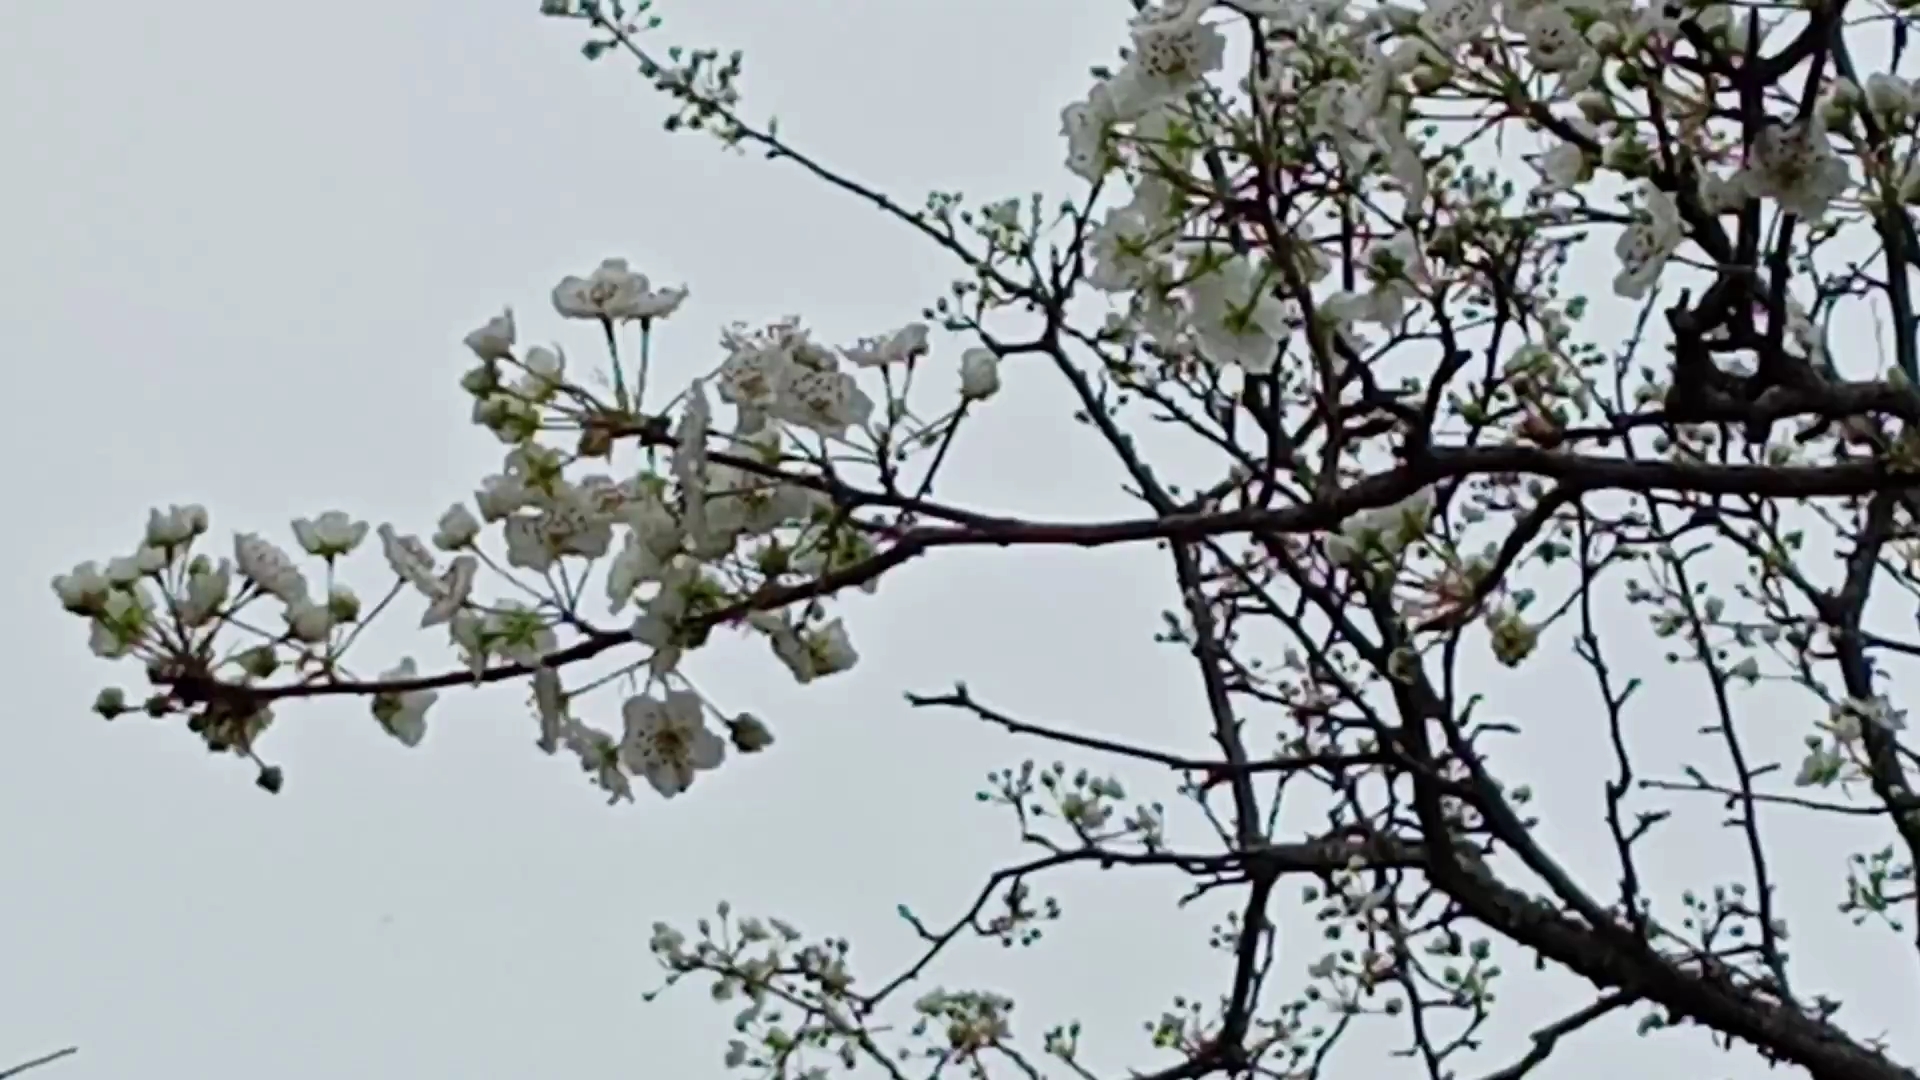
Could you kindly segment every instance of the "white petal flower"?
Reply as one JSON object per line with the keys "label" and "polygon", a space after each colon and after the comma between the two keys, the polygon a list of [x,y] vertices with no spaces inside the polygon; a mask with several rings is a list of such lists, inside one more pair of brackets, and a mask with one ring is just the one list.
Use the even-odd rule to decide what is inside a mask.
{"label": "white petal flower", "polygon": [[1226,39],[1216,27],[1201,20],[1196,11],[1169,17],[1164,13],[1147,12],[1135,18],[1131,29],[1132,57],[1112,81],[1111,91],[1119,119],[1136,119],[1163,102],[1183,97],[1187,91],[1201,84],[1207,75],[1220,70],[1225,58]]}
{"label": "white petal flower", "polygon": [[662,318],[673,313],[688,295],[684,288],[653,290],[646,276],[631,270],[625,259],[607,258],[587,277],[567,276],[554,288],[552,298],[556,311],[564,317],[616,321]]}
{"label": "white petal flower", "polygon": [[157,548],[172,548],[186,543],[207,529],[208,519],[205,509],[197,504],[175,505],[164,511],[155,508],[150,511],[145,537],[145,545]]}
{"label": "white petal flower", "polygon": [[327,606],[303,598],[288,605],[285,615],[291,635],[298,640],[312,645],[326,641],[333,627],[333,618]]}
{"label": "white petal flower", "polygon": [[777,397],[769,411],[776,418],[833,437],[844,437],[848,427],[863,425],[871,418],[875,403],[858,385],[853,376],[844,372],[795,369],[789,371],[779,386]]}
{"label": "white petal flower", "polygon": [[437,585],[437,572],[433,554],[417,537],[398,534],[391,524],[382,524],[377,531],[385,558],[394,573],[421,593],[430,596],[435,593]]}
{"label": "white petal flower", "polygon": [[109,560],[104,572],[107,579],[112,585],[120,587],[130,586],[147,573],[138,556],[120,556]]}
{"label": "white petal flower", "polygon": [[231,588],[232,562],[224,559],[215,567],[198,568],[189,574],[182,596],[177,600],[176,610],[183,624],[190,628],[202,626],[218,613],[227,600]]}
{"label": "white petal flower", "polygon": [[802,635],[812,660],[813,678],[820,678],[850,670],[857,664],[859,657],[845,628],[843,620],[836,618],[815,630],[803,631]]}
{"label": "white petal flower", "polygon": [[744,409],[765,411],[772,407],[793,365],[789,351],[781,345],[744,341],[732,350],[714,376],[718,395],[722,401]]}
{"label": "white petal flower", "polygon": [[1914,83],[1896,74],[1877,72],[1869,76],[1865,88],[1865,98],[1869,106],[1884,122],[1900,123],[1920,110],[1920,95]]}
{"label": "white petal flower", "polygon": [[629,532],[625,545],[609,564],[605,585],[611,613],[618,614],[632,597],[633,592],[644,582],[656,579],[667,568],[667,562],[659,556],[634,532]]}
{"label": "white petal flower", "polygon": [[[376,719],[388,733],[408,747],[418,747],[426,732],[426,711],[437,700],[438,692],[430,689],[383,692],[375,695],[372,701],[372,712]],[[414,661],[410,657],[402,659],[396,667],[380,676],[382,682],[410,680],[418,676]]]}
{"label": "white petal flower", "polygon": [[1091,182],[1098,181],[1117,163],[1112,150],[1112,131],[1118,117],[1112,92],[1104,82],[1095,87],[1087,101],[1070,104],[1061,112],[1061,133],[1066,137],[1068,146],[1066,164],[1072,173]]}
{"label": "white petal flower", "polygon": [[483,520],[488,523],[496,522],[529,505],[533,495],[519,478],[505,475],[493,475],[485,478],[480,489],[475,494],[475,501]]}
{"label": "white petal flower", "polygon": [[477,572],[478,560],[473,554],[461,554],[453,560],[447,572],[437,580],[420,625],[425,628],[450,622],[457,613],[467,606]]}
{"label": "white petal flower", "polygon": [[861,340],[841,350],[847,359],[859,367],[882,367],[911,362],[925,355],[929,349],[928,338],[929,328],[924,322],[912,322],[880,338]]}
{"label": "white petal flower", "polygon": [[684,792],[693,782],[698,772],[715,768],[724,760],[726,742],[705,726],[705,709],[701,697],[689,691],[669,691],[663,700],[645,696],[630,697],[621,707],[625,730],[620,749],[622,762],[633,772],[645,778],[664,798]]}
{"label": "white petal flower", "polygon": [[1790,125],[1773,124],[1763,129],[1755,139],[1748,162],[1735,178],[1752,197],[1776,199],[1782,209],[1809,221],[1819,221],[1832,201],[1851,185],[1851,173],[1847,161],[1834,152],[1817,111],[1804,122]]}
{"label": "white petal flower", "polygon": [[510,661],[532,667],[542,664],[548,654],[557,648],[557,638],[546,616],[518,601],[503,601],[484,617],[482,637],[491,651]]}
{"label": "white petal flower", "polygon": [[631,785],[621,766],[621,744],[609,734],[578,723],[569,723],[565,729],[564,736],[567,748],[576,755],[584,771],[592,775],[597,785],[610,794],[609,804],[632,799]]}
{"label": "white petal flower", "polygon": [[335,510],[326,512],[313,519],[297,519],[292,522],[292,529],[301,547],[310,554],[330,559],[349,553],[363,541],[370,527],[365,521],[356,521],[344,512]]}
{"label": "white petal flower", "polygon": [[1493,28],[1495,22],[1492,4],[1487,0],[1429,0],[1425,12],[1419,17],[1419,25],[1441,50],[1450,52],[1461,48]]}
{"label": "white petal flower", "polygon": [[113,584],[102,574],[96,561],[86,561],[75,566],[69,573],[54,577],[52,585],[64,609],[77,614],[93,614],[103,606]]}
{"label": "white petal flower", "polygon": [[1000,389],[999,356],[990,349],[977,347],[967,349],[960,358],[960,393],[963,401],[979,401],[989,399]]}
{"label": "white petal flower", "polygon": [[269,541],[255,534],[238,534],[235,539],[234,560],[243,577],[260,589],[289,604],[307,599],[309,595],[308,584],[287,553]]}
{"label": "white petal flower", "polygon": [[555,554],[549,546],[546,532],[539,514],[518,514],[506,519],[502,532],[508,565],[543,573],[554,565]]}
{"label": "white petal flower", "polygon": [[1244,255],[1234,255],[1218,266],[1202,274],[1187,287],[1191,306],[1190,319],[1202,357],[1219,367],[1237,366],[1254,375],[1271,373],[1276,367],[1280,346],[1291,333],[1295,320],[1291,307],[1272,294],[1267,274]]}
{"label": "white petal flower", "polygon": [[1409,544],[1424,537],[1429,530],[1435,497],[1430,488],[1420,490],[1397,503],[1354,513],[1342,522],[1337,532],[1326,537],[1325,544],[1329,558],[1337,564],[1352,565],[1362,562],[1367,554],[1376,551],[1390,557],[1396,556]]}
{"label": "white petal flower", "polygon": [[463,503],[455,503],[439,519],[432,542],[435,547],[445,551],[456,551],[470,546],[481,532],[481,524]]}
{"label": "white petal flower", "polygon": [[512,358],[512,350],[516,340],[516,329],[511,309],[507,309],[464,337],[464,344],[483,361],[506,360]]}
{"label": "white petal flower", "polygon": [[1088,236],[1087,251],[1090,264],[1085,279],[1091,287],[1110,293],[1123,293],[1139,288],[1157,276],[1162,262],[1172,249],[1171,234],[1158,228],[1145,213],[1130,205],[1111,209],[1100,226]]}
{"label": "white petal flower", "polygon": [[1633,299],[1643,298],[1657,282],[1668,260],[1684,240],[1685,228],[1672,197],[1648,183],[1642,183],[1644,213],[1622,231],[1615,244],[1615,254],[1622,264],[1613,284],[1615,292],[1622,297]]}
{"label": "white petal flower", "polygon": [[1524,32],[1529,59],[1535,67],[1544,72],[1567,72],[1578,68],[1594,51],[1575,24],[1571,13],[1559,4],[1551,1],[1534,8],[1525,21]]}
{"label": "white petal flower", "polygon": [[532,679],[533,702],[541,734],[537,744],[548,755],[557,752],[568,723],[566,697],[558,673],[551,668],[543,666],[536,670]]}
{"label": "white petal flower", "polygon": [[1541,157],[1538,165],[1543,179],[1536,191],[1546,193],[1570,191],[1591,173],[1591,164],[1580,146],[1574,143],[1566,142],[1558,145]]}
{"label": "white petal flower", "polygon": [[1871,698],[1850,698],[1842,702],[1836,711],[1850,716],[1887,732],[1896,732],[1906,729],[1906,712],[1893,706],[1887,695],[1877,695]]}
{"label": "white petal flower", "polygon": [[564,353],[557,348],[535,346],[527,351],[523,362],[524,372],[512,387],[513,393],[522,400],[532,403],[545,403],[565,382],[566,363]]}

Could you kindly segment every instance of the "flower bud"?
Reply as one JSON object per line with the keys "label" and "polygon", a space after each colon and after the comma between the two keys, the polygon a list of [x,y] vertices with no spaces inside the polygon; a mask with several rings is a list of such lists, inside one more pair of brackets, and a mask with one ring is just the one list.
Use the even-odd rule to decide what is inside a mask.
{"label": "flower bud", "polygon": [[245,650],[236,658],[244,672],[252,677],[264,679],[272,675],[279,666],[278,656],[271,646],[261,645]]}
{"label": "flower bud", "polygon": [[98,692],[92,710],[107,720],[112,720],[129,710],[124,691],[117,687],[107,687]]}

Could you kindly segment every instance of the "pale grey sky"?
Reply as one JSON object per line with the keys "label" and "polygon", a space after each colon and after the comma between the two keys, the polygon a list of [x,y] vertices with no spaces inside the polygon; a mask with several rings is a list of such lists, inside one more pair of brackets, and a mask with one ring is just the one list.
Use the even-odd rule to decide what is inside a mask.
{"label": "pale grey sky", "polygon": [[[418,752],[385,738],[356,702],[285,709],[266,752],[288,770],[284,795],[264,796],[243,764],[210,758],[185,731],[136,720],[102,723],[86,707],[106,681],[139,689],[139,674],[95,660],[46,587],[51,573],[131,548],[152,502],[203,501],[220,536],[338,507],[418,532],[498,464],[498,446],[466,422],[461,334],[508,303],[520,310],[523,339],[592,343],[548,314],[550,284],[614,254],[693,295],[660,339],[662,362],[684,377],[715,361],[718,327],[799,312],[831,342],[897,327],[942,291],[951,267],[925,243],[793,170],[659,130],[664,105],[624,63],[581,60],[579,27],[538,18],[534,1],[346,0],[328,5],[103,2],[13,5],[0,20],[0,306],[15,402],[1,438],[15,475],[5,633],[15,706],[0,747],[0,1064],[78,1043],[48,1079],[607,1076],[718,1077],[729,1010],[693,988],[643,1006],[658,974],[645,945],[655,918],[689,922],[719,899],[854,940],[857,971],[884,978],[910,948],[893,906],[945,917],[1013,850],[1008,821],[971,800],[987,770],[1051,752],[900,702],[965,677],[982,697],[1027,716],[1178,749],[1201,745],[1189,666],[1148,640],[1166,593],[1162,558],[1150,552],[966,553],[913,565],[850,610],[864,665],[852,675],[797,689],[760,650],[719,649],[694,667],[708,690],[773,722],[779,746],[702,779],[686,798],[609,809],[565,760],[539,757],[518,689],[445,697]],[[936,185],[980,197],[1067,190],[1056,116],[1122,36],[1125,4],[1080,0],[691,0],[661,3],[671,41],[746,49],[749,116],[775,111],[792,140],[912,203]],[[964,953],[938,980],[1015,992],[1023,1031],[1084,1018],[1093,1062],[1114,1069],[1154,1065],[1138,1027],[1179,995],[1211,997],[1227,977],[1204,937],[1220,906],[1173,913],[1177,882],[1108,874],[1065,879],[1068,920],[1036,954]],[[1008,389],[968,435],[952,494],[1006,512],[1072,516],[1124,509],[1111,468],[1039,370],[1008,369]],[[1910,1026],[1917,1001],[1911,950],[1832,915],[1843,851],[1827,833],[1782,820],[1777,829],[1809,982],[1847,997],[1854,1031]],[[1587,766],[1601,738],[1565,715],[1566,659],[1509,681],[1499,707],[1549,731],[1510,764],[1554,805],[1591,820],[1600,781]],[[1695,1034],[1632,1041],[1630,1020],[1582,1036],[1543,1076],[1760,1075],[1746,1056],[1722,1057]],[[1707,814],[1652,864],[1671,892],[1741,866]],[[1579,1004],[1571,986],[1515,970],[1496,1049],[1513,1050],[1526,1023]],[[1610,863],[1591,823],[1561,824],[1569,863],[1604,884]],[[1791,748],[1808,716],[1760,710],[1775,746]],[[426,637],[397,625],[368,643],[394,656]],[[1301,931],[1290,983],[1320,948]],[[1356,1047],[1349,1069],[1400,1075]],[[1673,740],[1696,726],[1691,703],[1674,707]]]}

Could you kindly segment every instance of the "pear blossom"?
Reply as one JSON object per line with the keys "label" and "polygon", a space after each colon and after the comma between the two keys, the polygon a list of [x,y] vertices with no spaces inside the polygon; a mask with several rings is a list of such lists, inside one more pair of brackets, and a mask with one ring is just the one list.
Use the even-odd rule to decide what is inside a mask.
{"label": "pear blossom", "polygon": [[513,386],[514,394],[526,401],[541,402],[548,400],[564,382],[566,366],[564,354],[557,348],[535,346],[527,351],[523,362],[524,374]]}
{"label": "pear blossom", "polygon": [[605,579],[605,587],[611,613],[618,614],[624,607],[641,584],[658,577],[669,564],[635,532],[630,531],[624,545],[609,565]]}
{"label": "pear blossom", "polygon": [[508,600],[501,603],[485,615],[480,634],[491,651],[510,661],[531,667],[539,665],[557,646],[557,638],[548,619],[541,613],[516,600]]}
{"label": "pear blossom", "polygon": [[455,551],[471,546],[482,530],[481,524],[462,502],[450,506],[439,519],[432,540],[433,546],[444,551]]}
{"label": "pear blossom", "polygon": [[783,384],[794,365],[784,344],[741,341],[737,344],[715,374],[715,390],[722,401],[745,410],[764,412],[771,409],[778,399]]}
{"label": "pear blossom", "polygon": [[1615,245],[1615,254],[1622,265],[1612,284],[1616,294],[1631,299],[1643,298],[1657,282],[1668,260],[1684,240],[1684,225],[1672,197],[1649,183],[1642,183],[1643,213],[1620,233]]}
{"label": "pear blossom", "polygon": [[142,588],[114,589],[107,595],[90,625],[90,649],[97,655],[107,659],[116,659],[126,655],[137,645],[146,640],[154,607],[153,601]]}
{"label": "pear blossom", "polygon": [[748,625],[767,635],[777,658],[786,666],[797,682],[803,685],[824,677],[851,669],[859,659],[842,620],[837,619],[817,628],[798,627],[786,616],[769,612],[757,612],[748,616]]}
{"label": "pear blossom", "polygon": [[197,504],[172,505],[165,511],[155,508],[150,510],[144,544],[149,547],[165,549],[181,546],[208,529],[208,516],[205,508]]}
{"label": "pear blossom", "polygon": [[1836,722],[1848,719],[1855,719],[1890,733],[1904,730],[1906,726],[1906,711],[1894,707],[1887,695],[1877,695],[1871,698],[1848,698],[1834,707]]}
{"label": "pear blossom", "polygon": [[1538,69],[1549,72],[1567,71],[1577,66],[1583,57],[1594,52],[1575,24],[1570,12],[1559,3],[1549,0],[1532,8],[1525,17],[1521,28],[1528,52],[1528,60]]}
{"label": "pear blossom", "polygon": [[130,586],[141,578],[156,569],[136,553],[135,555],[121,556],[109,560],[104,572],[109,582],[118,587]]}
{"label": "pear blossom", "polygon": [[393,572],[401,579],[425,595],[433,596],[437,588],[437,571],[433,554],[417,537],[399,534],[391,524],[382,524],[377,531],[385,558]]}
{"label": "pear blossom", "polygon": [[419,625],[424,628],[447,623],[468,604],[478,566],[478,559],[473,554],[462,554],[455,557],[446,573],[437,580],[430,596],[430,602]]}
{"label": "pear blossom", "polygon": [[860,367],[882,367],[910,362],[924,356],[929,349],[928,338],[929,328],[925,323],[916,321],[908,324],[883,337],[861,340],[841,350],[849,361]]}
{"label": "pear blossom", "polygon": [[244,578],[263,591],[289,604],[308,599],[309,585],[285,551],[257,534],[243,533],[235,536],[234,562]]}
{"label": "pear blossom", "polygon": [[1368,552],[1375,550],[1393,558],[1410,543],[1421,538],[1427,532],[1434,505],[1433,490],[1424,488],[1396,503],[1358,512],[1344,520],[1336,533],[1328,536],[1325,542],[1328,555],[1337,564],[1353,565],[1361,561]]}
{"label": "pear blossom", "polygon": [[516,331],[514,319],[511,309],[507,309],[466,335],[463,342],[481,361],[511,360],[516,339]]}
{"label": "pear blossom", "polygon": [[495,523],[532,503],[532,494],[521,480],[515,477],[503,475],[493,475],[483,479],[481,488],[475,493],[475,503],[484,522]]}
{"label": "pear blossom", "polygon": [[1131,206],[1110,209],[1102,224],[1088,236],[1089,268],[1085,279],[1092,287],[1110,293],[1126,292],[1139,287],[1152,279],[1162,259],[1172,251],[1171,236],[1160,231],[1144,212]]}
{"label": "pear blossom", "polygon": [[217,566],[196,566],[189,573],[183,593],[176,602],[175,611],[182,624],[189,628],[196,628],[208,622],[224,605],[230,592],[233,564],[230,560],[222,559]]}
{"label": "pear blossom", "polygon": [[699,771],[711,770],[723,762],[726,742],[705,726],[705,704],[693,691],[667,691],[663,700],[642,695],[629,698],[621,707],[625,728],[620,748],[621,762],[633,773],[642,777],[662,796],[670,798],[689,789]]}
{"label": "pear blossom", "polygon": [[[430,689],[414,689],[401,691],[383,691],[374,696],[371,707],[374,717],[388,733],[408,747],[417,747],[424,738],[426,731],[426,712],[438,698],[438,692]],[[412,657],[402,659],[395,668],[381,675],[380,681],[388,682],[411,680],[417,677],[417,669]]]}
{"label": "pear blossom", "polygon": [[1489,0],[1428,0],[1425,11],[1419,17],[1419,26],[1442,51],[1453,52],[1491,30],[1495,24],[1493,7]]}
{"label": "pear blossom", "polygon": [[606,258],[588,277],[568,276],[554,287],[552,298],[555,309],[562,317],[611,321],[648,320],[670,316],[688,296],[684,288],[653,290],[646,276],[631,270],[626,259]]}
{"label": "pear blossom", "polygon": [[786,373],[780,384],[769,414],[783,421],[812,429],[826,436],[844,437],[848,427],[866,425],[874,410],[874,402],[858,385],[852,376],[843,372],[792,369]]}
{"label": "pear blossom", "polygon": [[1887,124],[1902,124],[1920,110],[1920,91],[1913,82],[1896,74],[1885,72],[1876,72],[1869,76],[1864,89],[1864,95],[1870,109]]}
{"label": "pear blossom", "polygon": [[963,352],[960,362],[960,393],[963,401],[981,401],[990,398],[1000,389],[999,356],[992,349],[976,347]]}
{"label": "pear blossom", "polygon": [[1086,101],[1069,104],[1061,112],[1061,132],[1066,138],[1068,147],[1066,165],[1070,172],[1091,182],[1100,180],[1115,163],[1112,147],[1112,130],[1119,117],[1112,90],[1104,82],[1095,86]]}
{"label": "pear blossom", "polygon": [[596,784],[609,794],[609,805],[633,798],[630,781],[622,767],[622,743],[609,734],[583,724],[573,723],[566,727],[564,734],[565,745],[577,757],[583,770],[593,777]]}
{"label": "pear blossom", "polygon": [[1268,374],[1276,368],[1280,346],[1292,332],[1296,316],[1292,308],[1272,294],[1272,280],[1245,255],[1234,255],[1204,273],[1187,288],[1190,304],[1189,322],[1195,333],[1202,357],[1219,367],[1238,366],[1250,374]]}
{"label": "pear blossom", "polygon": [[542,666],[535,671],[531,681],[534,708],[539,725],[540,734],[537,744],[545,753],[552,754],[559,750],[568,722],[566,697],[558,674],[550,667]]}
{"label": "pear blossom", "polygon": [[696,380],[688,391],[688,399],[674,433],[675,448],[670,463],[671,474],[680,485],[682,500],[682,525],[689,539],[698,542],[707,536],[706,510],[707,492],[707,441],[712,421],[711,405],[700,380]]}
{"label": "pear blossom", "polygon": [[368,522],[354,520],[346,513],[337,510],[325,512],[313,519],[296,519],[291,524],[297,541],[307,553],[329,559],[350,553],[363,541],[369,530]]}
{"label": "pear blossom", "polygon": [[301,642],[315,644],[327,641],[333,627],[333,618],[328,606],[303,598],[289,605],[285,613],[290,635]]}
{"label": "pear blossom", "polygon": [[1847,162],[1834,152],[1817,112],[1805,121],[1789,125],[1775,123],[1763,129],[1756,137],[1747,163],[1735,177],[1751,197],[1775,199],[1783,210],[1810,221],[1819,221],[1832,201],[1846,190],[1852,180]]}
{"label": "pear blossom", "polygon": [[1110,90],[1118,119],[1136,119],[1163,102],[1181,97],[1222,66],[1225,58],[1226,38],[1216,27],[1199,19],[1203,5],[1189,5],[1187,9],[1170,17],[1165,13],[1147,12],[1135,17],[1131,30],[1133,55],[1127,65],[1114,77]]}
{"label": "pear blossom", "polygon": [[102,608],[113,585],[101,572],[97,562],[87,561],[78,564],[68,573],[53,578],[53,588],[65,610],[78,614],[92,614]]}

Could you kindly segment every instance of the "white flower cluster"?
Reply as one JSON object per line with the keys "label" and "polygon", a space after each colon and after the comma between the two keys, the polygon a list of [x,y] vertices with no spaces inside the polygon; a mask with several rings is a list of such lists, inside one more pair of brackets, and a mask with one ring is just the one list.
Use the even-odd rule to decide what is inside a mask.
{"label": "white flower cluster", "polygon": [[[1588,182],[1601,164],[1636,182],[1638,208],[1620,221],[1614,291],[1627,299],[1647,296],[1690,233],[1674,193],[1647,179],[1653,159],[1643,128],[1600,72],[1678,33],[1679,5],[1629,0],[1427,0],[1422,10],[1310,0],[1221,3],[1216,0],[1163,0],[1133,18],[1128,61],[1060,114],[1069,170],[1102,185],[1117,175],[1132,185],[1131,201],[1109,210],[1087,239],[1087,282],[1098,290],[1130,297],[1130,311],[1112,329],[1149,335],[1163,350],[1258,375],[1274,372],[1311,313],[1342,341],[1365,325],[1398,328],[1414,302],[1438,294],[1423,253],[1440,226],[1429,209],[1435,172],[1411,134],[1422,96],[1455,76],[1459,56],[1514,34],[1524,43],[1527,65],[1547,80],[1539,116],[1552,116],[1554,145],[1537,159],[1542,181],[1532,198],[1547,202]],[[1215,128],[1229,121],[1203,91],[1226,58],[1225,20],[1266,21],[1268,51],[1240,87],[1254,100],[1302,101],[1312,132],[1356,178],[1378,173],[1399,200],[1380,203],[1362,233],[1370,237],[1366,288],[1330,288],[1328,250],[1352,242],[1353,220],[1297,218],[1277,222],[1253,255],[1217,236],[1193,241],[1192,217],[1220,209],[1191,195],[1193,165]],[[1835,151],[1825,115],[1843,124],[1853,110],[1866,109],[1900,133],[1912,132],[1920,98],[1904,79],[1876,74],[1864,89],[1840,79],[1810,118],[1770,125],[1736,168],[1701,167],[1694,197],[1704,214],[1727,215],[1760,198],[1808,221],[1819,221],[1855,181],[1847,160]],[[1920,160],[1907,153],[1898,197],[1920,201]],[[1709,32],[1729,27],[1729,8],[1708,3],[1692,17]]]}
{"label": "white flower cluster", "polygon": [[[218,562],[197,549],[209,517],[200,505],[156,509],[134,554],[81,564],[52,582],[63,607],[88,620],[94,653],[142,660],[158,690],[143,707],[154,716],[186,712],[211,747],[254,757],[253,740],[271,723],[273,702],[330,686],[366,694],[378,725],[405,746],[419,746],[440,689],[464,682],[530,674],[542,749],[568,752],[615,799],[631,797],[630,776],[671,797],[722,761],[728,741],[744,753],[770,746],[772,733],[753,715],[722,716],[681,672],[681,661],[722,620],[756,631],[800,684],[847,671],[859,660],[843,620],[823,614],[824,593],[805,587],[876,554],[865,524],[835,506],[822,464],[831,442],[844,455],[873,445],[874,400],[861,385],[861,370],[917,364],[929,351],[928,328],[918,322],[838,350],[820,345],[792,319],[755,333],[736,327],[723,334],[724,361],[681,394],[676,425],[641,413],[651,324],[678,311],[687,290],[655,288],[623,260],[607,259],[587,276],[568,276],[551,293],[559,316],[600,322],[611,348],[615,402],[603,402],[572,376],[559,349],[521,346],[511,310],[486,322],[463,339],[480,364],[461,379],[474,400],[473,419],[509,445],[503,469],[441,515],[429,541],[334,510],[291,523],[297,547],[324,567],[326,585],[320,596],[296,556],[260,534],[242,533]],[[396,581],[376,613],[403,591],[422,598],[421,628],[443,626],[466,670],[427,677],[409,656],[370,682],[357,682],[345,663],[363,622],[359,595],[335,578],[370,535]],[[577,719],[558,668],[625,641],[644,647],[645,688],[623,702],[617,736]],[[920,440],[999,388],[998,353],[973,348],[960,359],[959,408],[910,436]],[[613,460],[613,443],[626,437],[672,448],[663,469],[648,464],[624,476],[574,471],[591,459]],[[629,620],[620,630],[598,629],[580,608],[581,582],[600,567],[607,610]],[[630,388],[617,346],[619,331],[633,322],[641,327],[639,367]],[[534,601],[477,595],[481,569],[492,567]],[[108,717],[129,711],[123,691],[110,690],[95,705]],[[580,448],[568,452],[540,440],[554,430],[579,432]],[[281,627],[261,626],[248,610],[263,602],[279,607]],[[736,414],[731,429],[719,432],[710,391]],[[912,418],[903,401],[889,399],[889,424]],[[485,551],[484,536],[497,527],[499,559]],[[567,635],[592,651],[566,655]],[[797,598],[785,603],[765,598],[783,587]],[[270,681],[291,664],[293,683]],[[726,740],[708,725],[719,716]]]}

